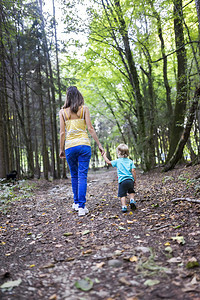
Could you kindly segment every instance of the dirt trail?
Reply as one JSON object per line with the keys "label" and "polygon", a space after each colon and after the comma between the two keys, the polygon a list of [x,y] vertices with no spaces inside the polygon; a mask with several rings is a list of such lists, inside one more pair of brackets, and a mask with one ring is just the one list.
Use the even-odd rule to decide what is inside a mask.
{"label": "dirt trail", "polygon": [[[132,212],[128,205],[128,213],[122,214],[120,210],[120,203],[117,197],[117,177],[114,169],[89,172],[88,181],[87,206],[90,212],[87,216],[79,218],[71,209],[72,197],[70,179],[51,182],[40,181],[36,183],[37,187],[33,192],[33,196],[13,202],[7,215],[1,215],[0,276],[0,299],[5,300],[29,299],[42,300],[48,299],[55,300],[94,300],[98,299],[115,300],[153,300],[157,299],[190,300],[200,300],[200,204],[184,201],[171,202],[176,198],[199,199],[200,189],[200,182],[194,178],[200,171],[200,166],[186,168],[180,168],[167,173],[162,173],[158,170],[143,174],[137,171],[138,182],[136,198],[137,204],[137,210]],[[2,288],[2,284],[10,282],[11,288]]]}

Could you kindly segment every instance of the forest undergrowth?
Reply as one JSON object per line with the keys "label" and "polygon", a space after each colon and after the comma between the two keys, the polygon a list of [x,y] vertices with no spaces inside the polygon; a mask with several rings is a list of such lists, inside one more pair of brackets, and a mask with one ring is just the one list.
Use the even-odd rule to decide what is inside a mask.
{"label": "forest undergrowth", "polygon": [[129,204],[127,213],[122,213],[119,200],[117,196],[117,175],[115,169],[104,169],[96,171],[89,171],[88,180],[87,205],[89,212],[88,216],[80,217],[71,209],[73,201],[70,178],[51,182],[45,180],[20,182],[9,188],[1,185],[0,195],[1,199],[0,250],[0,299],[5,300],[27,299],[72,300],[94,300],[98,299],[113,300],[152,300],[156,299],[191,300],[200,300],[200,294],[200,187],[200,165],[190,167],[180,166],[171,171],[164,173],[157,169],[147,173],[143,173],[137,170],[137,180],[136,197],[137,207],[136,211],[131,211]]}

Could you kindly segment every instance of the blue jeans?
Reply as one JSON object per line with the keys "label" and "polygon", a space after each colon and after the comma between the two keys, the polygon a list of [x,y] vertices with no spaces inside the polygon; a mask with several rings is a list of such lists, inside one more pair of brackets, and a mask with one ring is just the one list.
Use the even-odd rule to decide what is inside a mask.
{"label": "blue jeans", "polygon": [[85,208],[87,185],[87,175],[89,167],[89,164],[91,156],[91,146],[81,145],[80,146],[76,146],[65,150],[66,158],[70,170],[71,176],[72,189],[74,196],[74,202],[75,204],[79,204],[79,207]]}

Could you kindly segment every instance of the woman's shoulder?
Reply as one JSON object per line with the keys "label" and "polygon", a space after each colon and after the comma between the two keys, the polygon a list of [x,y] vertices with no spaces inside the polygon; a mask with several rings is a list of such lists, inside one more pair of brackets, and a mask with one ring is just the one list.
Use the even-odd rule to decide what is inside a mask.
{"label": "woman's shoulder", "polygon": [[89,110],[88,106],[84,105],[82,106],[83,108],[84,113],[85,112],[89,111]]}
{"label": "woman's shoulder", "polygon": [[59,112],[59,114],[64,114],[67,109],[62,107]]}

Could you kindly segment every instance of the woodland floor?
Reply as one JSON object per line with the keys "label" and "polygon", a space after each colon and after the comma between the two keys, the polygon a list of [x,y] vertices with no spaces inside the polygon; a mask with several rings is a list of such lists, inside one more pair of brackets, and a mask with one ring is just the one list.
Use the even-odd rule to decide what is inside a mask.
{"label": "woodland floor", "polygon": [[[98,299],[113,300],[153,300],[157,299],[190,300],[200,300],[200,203],[196,203],[178,200],[174,202],[175,198],[187,198],[200,200],[200,181],[194,178],[200,174],[200,165],[193,167],[179,167],[167,173],[163,173],[158,169],[144,175],[137,169],[138,180],[136,192],[137,210],[132,212],[128,206],[128,213],[121,213],[120,201],[117,197],[117,184],[116,169],[105,169],[95,172],[90,170],[88,180],[87,206],[90,211],[86,217],[79,217],[71,208],[73,202],[71,188],[70,179],[48,182],[41,180],[35,182],[35,187],[32,195],[12,203],[8,212],[1,215],[0,266],[0,300],[33,300],[66,300],[94,300]],[[15,193],[20,192],[20,187],[16,184]],[[2,285],[7,282],[8,287]]]}

